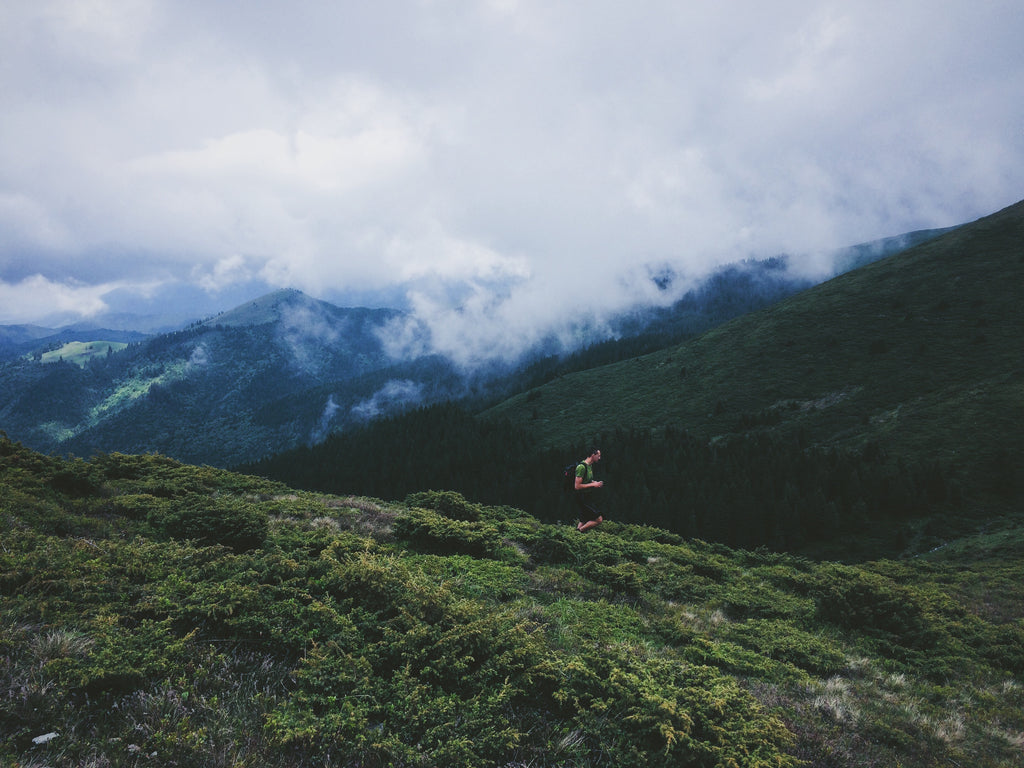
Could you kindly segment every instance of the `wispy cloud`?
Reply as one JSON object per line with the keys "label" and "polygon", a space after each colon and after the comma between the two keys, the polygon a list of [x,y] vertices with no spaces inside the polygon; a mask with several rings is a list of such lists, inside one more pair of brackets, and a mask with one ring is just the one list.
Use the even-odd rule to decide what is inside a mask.
{"label": "wispy cloud", "polygon": [[410,380],[390,380],[370,397],[356,403],[351,410],[352,417],[358,421],[368,421],[386,412],[392,412],[400,408],[416,406],[422,401],[422,385]]}
{"label": "wispy cloud", "polygon": [[667,265],[685,282],[728,260],[779,253],[812,254],[905,231],[963,223],[1017,201],[1024,172],[1023,13],[1015,0],[836,4],[774,3],[581,2],[320,2],[224,4],[161,0],[12,0],[0,8],[4,108],[0,116],[0,289],[3,323],[45,318],[46,294],[87,315],[139,286],[185,281],[215,296],[243,283],[293,287],[341,304],[351,296],[404,295],[437,349],[473,360],[632,305],[666,298],[642,279],[648,264]]}
{"label": "wispy cloud", "polygon": [[338,405],[335,401],[333,395],[330,395],[321,413],[316,426],[310,433],[309,442],[313,445],[324,440],[328,435],[330,431],[332,422],[339,409]]}

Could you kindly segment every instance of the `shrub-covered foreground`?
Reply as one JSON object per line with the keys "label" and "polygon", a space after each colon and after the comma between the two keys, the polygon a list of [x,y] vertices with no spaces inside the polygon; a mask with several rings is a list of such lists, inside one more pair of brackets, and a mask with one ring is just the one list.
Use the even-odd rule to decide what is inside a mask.
{"label": "shrub-covered foreground", "polygon": [[582,535],[569,525],[545,525],[513,508],[480,506],[452,493],[424,491],[395,506],[368,499],[300,494],[266,481],[150,456],[105,455],[88,462],[39,456],[3,438],[0,446],[0,763],[21,766],[770,766],[1019,765],[1024,744],[1024,573],[1019,558],[985,555],[965,571],[961,562],[882,562],[856,567],[726,549],[647,528],[608,524]]}

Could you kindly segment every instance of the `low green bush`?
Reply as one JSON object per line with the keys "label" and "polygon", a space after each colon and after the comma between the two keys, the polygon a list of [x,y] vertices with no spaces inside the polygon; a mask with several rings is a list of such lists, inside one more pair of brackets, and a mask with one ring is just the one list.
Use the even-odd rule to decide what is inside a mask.
{"label": "low green bush", "polygon": [[171,507],[171,503],[169,499],[157,497],[151,494],[122,494],[112,501],[111,508],[114,513],[131,520],[151,520],[163,522],[168,518]]}
{"label": "low green bush", "polygon": [[541,525],[533,536],[520,538],[521,541],[529,553],[531,562],[539,566],[565,564],[575,562],[577,558],[576,549],[571,538],[576,532],[571,533],[567,526]]}
{"label": "low green bush", "polygon": [[648,656],[620,646],[605,653],[579,657],[563,665],[561,686],[556,698],[572,716],[581,738],[580,752],[592,762],[597,754],[603,754],[610,765],[657,766],[739,766],[784,768],[798,763],[783,750],[792,740],[782,721],[763,711],[735,680],[708,666],[681,663],[675,659]]}
{"label": "low green bush", "polygon": [[461,494],[450,491],[425,491],[410,494],[406,497],[404,502],[407,506],[433,510],[450,519],[474,522],[481,518],[481,506],[468,502]]}
{"label": "low green bush", "polygon": [[430,509],[412,508],[408,513],[396,519],[393,526],[395,536],[422,550],[438,554],[454,554],[485,558],[518,560],[523,558],[518,551],[507,543],[494,523],[468,521],[450,518]]}
{"label": "low green bush", "polygon": [[210,497],[192,494],[165,507],[156,507],[148,514],[148,521],[168,536],[181,540],[195,540],[201,545],[221,544],[238,552],[263,546],[268,530],[268,518],[266,513],[247,501],[230,497]]}
{"label": "low green bush", "polygon": [[866,633],[909,649],[924,649],[934,644],[938,636],[927,615],[924,602],[912,588],[896,583],[891,579],[867,570],[832,564],[819,569],[811,590],[818,618],[847,630]]}
{"label": "low green bush", "polygon": [[800,628],[790,621],[758,619],[754,619],[740,623],[730,624],[724,631],[725,637],[740,643],[767,658],[791,664],[816,676],[827,677],[837,674],[846,667],[846,654],[833,641],[819,634],[813,634]]}
{"label": "low green bush", "polygon": [[731,580],[722,588],[720,600],[723,608],[730,617],[736,619],[756,618],[765,619],[787,618],[808,615],[813,611],[813,602],[778,588],[760,577],[759,573],[751,572]]}
{"label": "low green bush", "polygon": [[419,575],[413,577],[448,586],[460,593],[482,601],[495,602],[513,600],[522,595],[527,583],[527,575],[520,566],[490,559],[475,558],[465,555],[438,556],[434,555],[420,555],[403,558],[409,568]]}
{"label": "low green bush", "polygon": [[95,467],[79,459],[68,461],[53,473],[49,480],[49,484],[60,493],[72,497],[84,497],[97,494],[100,490],[101,482]]}

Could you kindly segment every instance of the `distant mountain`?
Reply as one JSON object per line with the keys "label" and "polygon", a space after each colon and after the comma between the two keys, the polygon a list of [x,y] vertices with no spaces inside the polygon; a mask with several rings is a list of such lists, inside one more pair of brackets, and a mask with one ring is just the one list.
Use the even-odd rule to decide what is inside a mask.
{"label": "distant mountain", "polygon": [[[545,355],[541,351],[526,361],[514,375],[503,377],[503,386],[493,388],[489,394],[503,399],[531,389],[560,376],[634,358],[693,338],[732,319],[769,306],[825,280],[820,272],[810,274],[797,269],[788,255],[764,259],[750,259],[718,267],[680,298],[667,307],[641,307],[611,319],[609,326],[611,337],[603,336],[568,354],[560,350]],[[955,230],[950,228],[923,230],[838,249],[822,260],[830,265],[825,275],[830,278],[882,259]],[[679,277],[668,269],[655,276],[653,281],[667,289]]]}
{"label": "distant mountain", "polygon": [[[72,328],[78,330],[105,328],[136,331],[151,335],[174,332],[226,309],[241,304],[255,296],[260,296],[275,289],[261,280],[253,279],[213,290],[196,284],[183,281],[173,281],[151,286],[144,295],[127,287],[114,289],[102,295],[104,310],[84,319],[74,312],[54,309],[51,314],[37,320],[38,324],[57,329]],[[109,258],[105,252],[91,253],[91,258],[100,259]]]}
{"label": "distant mountain", "polygon": [[0,327],[0,359],[16,356],[21,350],[54,333],[53,329],[32,325],[9,325]]}
{"label": "distant mountain", "polygon": [[459,380],[446,362],[436,358],[397,361],[386,350],[390,323],[403,317],[397,310],[335,307],[295,291],[278,291],[186,329],[145,339],[124,350],[81,366],[63,362],[44,364],[22,358],[0,366],[0,426],[12,438],[38,450],[88,456],[96,451],[158,452],[192,462],[227,465],[320,439],[330,430],[406,404],[448,396]]}
{"label": "distant mountain", "polygon": [[280,323],[288,317],[301,313],[326,316],[338,319],[351,314],[351,310],[343,310],[328,303],[316,300],[295,289],[283,289],[269,293],[205,320],[202,324],[206,326],[242,327]]}
{"label": "distant mountain", "polygon": [[[981,391],[991,393],[1023,373],[1024,311],[1019,292],[1024,282],[1024,201],[930,241],[835,278],[757,312],[743,315],[683,344],[666,348],[649,356],[564,377],[531,394],[510,399],[491,412],[522,424],[547,445],[563,444],[600,430],[621,426],[655,428],[673,422],[710,437],[742,430],[740,416],[779,419],[779,423],[811,430],[815,438],[853,443],[905,434],[918,420],[906,418],[910,409],[920,415],[928,392],[961,399],[968,414]],[[995,409],[993,422],[1012,425],[1002,409]],[[532,418],[538,400],[546,402],[542,418]],[[600,392],[601,406],[579,392]],[[830,418],[841,411],[845,419]]]}

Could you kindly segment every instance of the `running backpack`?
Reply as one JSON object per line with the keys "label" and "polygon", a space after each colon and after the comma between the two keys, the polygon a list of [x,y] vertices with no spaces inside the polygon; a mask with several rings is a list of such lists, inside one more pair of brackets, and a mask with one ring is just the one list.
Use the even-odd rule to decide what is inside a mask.
{"label": "running backpack", "polygon": [[562,485],[563,491],[572,491],[575,487],[576,470],[581,462],[575,462],[564,467],[563,472],[563,481]]}

